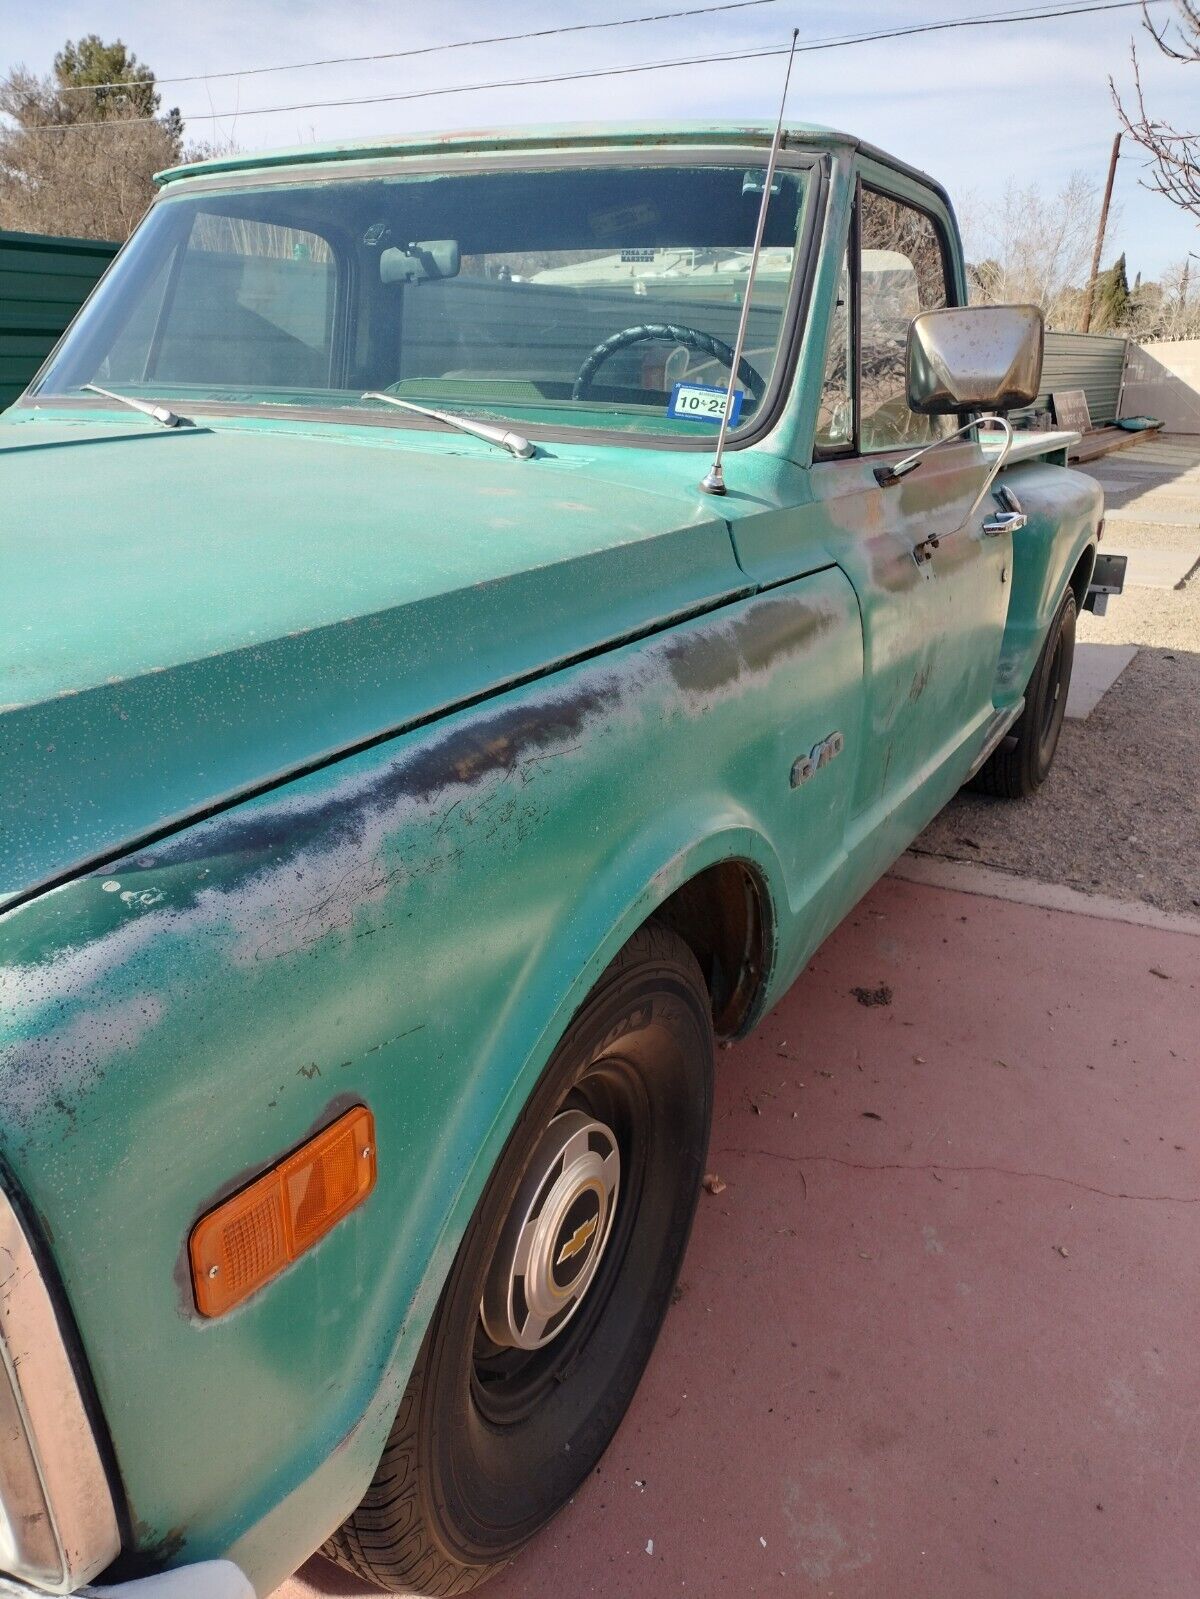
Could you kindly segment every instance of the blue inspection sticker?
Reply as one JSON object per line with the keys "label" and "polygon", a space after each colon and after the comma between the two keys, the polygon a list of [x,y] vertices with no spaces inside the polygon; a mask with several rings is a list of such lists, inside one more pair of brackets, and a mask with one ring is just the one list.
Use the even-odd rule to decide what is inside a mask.
{"label": "blue inspection sticker", "polygon": [[[719,425],[725,416],[727,388],[684,382],[675,383],[666,412],[667,416],[710,422]],[[731,427],[736,425],[741,414],[745,390],[733,389],[728,421]]]}

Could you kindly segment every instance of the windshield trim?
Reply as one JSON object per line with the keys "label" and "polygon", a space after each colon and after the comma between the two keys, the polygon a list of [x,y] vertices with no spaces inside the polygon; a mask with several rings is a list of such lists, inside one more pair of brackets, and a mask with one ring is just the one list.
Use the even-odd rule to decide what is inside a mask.
{"label": "windshield trim", "polygon": [[[292,169],[255,169],[173,182],[156,197],[148,211],[201,193],[275,189],[284,183],[337,184],[368,176],[401,175],[415,176],[624,164],[632,160],[651,166],[762,164],[765,170],[767,152],[757,145],[735,143],[709,146],[599,147],[592,149],[506,151],[492,155],[466,151],[462,157],[376,158],[333,164],[330,171],[314,171],[300,163]],[[777,168],[807,174],[800,231],[779,337],[778,352],[761,402],[746,422],[728,432],[726,450],[751,447],[771,432],[780,419],[796,371],[814,281],[829,180],[829,153],[809,146],[779,151]],[[344,425],[350,421],[435,432],[449,430],[415,415],[378,418],[346,406],[295,406],[188,399],[189,414],[218,417],[302,420]],[[532,421],[521,426],[534,442],[663,449],[703,455],[713,453],[715,438]],[[91,298],[89,294],[12,409],[95,410],[97,405],[72,395],[41,395],[40,384]],[[103,284],[143,225],[144,218],[98,282]]]}
{"label": "windshield trim", "polygon": [[[299,156],[293,165],[278,167],[253,167],[177,179],[155,194],[151,208],[200,193],[219,193],[271,189],[293,184],[308,186],[343,184],[361,178],[454,175],[482,172],[617,166],[766,165],[766,146],[724,142],[705,146],[658,144],[651,146],[596,145],[584,148],[557,149],[550,145],[492,152],[464,149],[407,157],[401,155],[371,156],[329,164],[305,163]],[[778,154],[778,167],[802,168],[820,161],[826,152],[815,147],[789,146],[785,143]]]}

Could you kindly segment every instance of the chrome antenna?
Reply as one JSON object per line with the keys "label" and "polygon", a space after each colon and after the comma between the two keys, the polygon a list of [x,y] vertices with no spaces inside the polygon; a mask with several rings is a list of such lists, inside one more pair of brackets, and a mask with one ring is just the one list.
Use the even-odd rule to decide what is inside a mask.
{"label": "chrome antenna", "polygon": [[748,317],[762,243],[778,152],[781,141],[786,100],[798,37],[798,28],[793,31],[778,119],[767,162],[762,202],[760,206],[726,395],[713,462],[700,484],[700,489],[708,494],[722,495],[726,493],[722,462],[724,444],[748,326]]}

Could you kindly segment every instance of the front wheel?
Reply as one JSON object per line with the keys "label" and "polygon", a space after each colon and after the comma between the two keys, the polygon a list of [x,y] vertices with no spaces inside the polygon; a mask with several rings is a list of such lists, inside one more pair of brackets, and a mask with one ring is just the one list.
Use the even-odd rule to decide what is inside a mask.
{"label": "front wheel", "polygon": [[505,1564],[566,1502],[596,1465],[629,1404],[664,1319],[691,1225],[707,1152],[713,1090],[713,1034],[709,998],[697,961],[677,934],[652,926],[641,929],[609,967],[568,1029],[506,1147],[460,1248],[371,1487],[361,1504],[323,1552],[357,1575],[393,1592],[423,1595],[463,1594]]}
{"label": "front wheel", "polygon": [[972,786],[985,794],[1007,798],[1028,797],[1035,793],[1046,779],[1054,759],[1065,713],[1073,662],[1076,626],[1076,603],[1073,591],[1068,587],[1048,632],[1026,692],[1026,704],[1010,735],[996,749],[972,781]]}

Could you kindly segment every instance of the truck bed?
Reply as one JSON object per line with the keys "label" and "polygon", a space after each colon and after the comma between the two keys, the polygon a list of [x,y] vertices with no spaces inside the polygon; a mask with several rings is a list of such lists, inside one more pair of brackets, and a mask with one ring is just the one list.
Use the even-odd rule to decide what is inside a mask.
{"label": "truck bed", "polygon": [[[1081,436],[1077,431],[1063,430],[1046,431],[1028,430],[1015,433],[1012,445],[1005,467],[1039,458],[1058,457],[1058,464],[1066,465],[1068,454],[1081,440]],[[991,453],[997,453],[1002,447],[1002,441],[998,438],[994,441],[985,433],[982,439],[983,448]]]}

